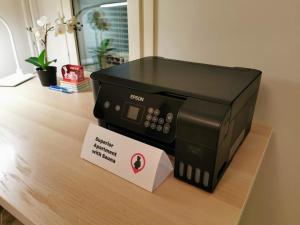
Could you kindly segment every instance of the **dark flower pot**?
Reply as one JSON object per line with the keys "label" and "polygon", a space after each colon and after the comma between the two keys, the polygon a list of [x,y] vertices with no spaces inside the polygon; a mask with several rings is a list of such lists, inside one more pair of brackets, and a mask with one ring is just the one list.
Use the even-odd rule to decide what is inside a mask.
{"label": "dark flower pot", "polygon": [[39,68],[37,70],[38,75],[41,82],[42,86],[48,86],[46,87],[53,85],[57,85],[57,74],[56,76],[57,71],[57,67],[51,66],[50,66],[46,69],[48,70],[43,70]]}

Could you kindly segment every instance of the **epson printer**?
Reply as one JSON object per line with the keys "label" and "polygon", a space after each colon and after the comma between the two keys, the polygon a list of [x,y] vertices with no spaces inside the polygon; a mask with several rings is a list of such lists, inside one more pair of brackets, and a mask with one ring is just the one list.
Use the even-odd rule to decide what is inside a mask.
{"label": "epson printer", "polygon": [[228,166],[239,146],[244,140],[250,129],[261,77],[261,71],[253,69],[217,66],[168,59],[157,57],[148,57],[92,73],[95,100],[94,114],[98,119],[100,125],[111,130],[165,150],[169,154],[175,155],[175,163],[174,176],[179,179],[210,192],[212,192]]}

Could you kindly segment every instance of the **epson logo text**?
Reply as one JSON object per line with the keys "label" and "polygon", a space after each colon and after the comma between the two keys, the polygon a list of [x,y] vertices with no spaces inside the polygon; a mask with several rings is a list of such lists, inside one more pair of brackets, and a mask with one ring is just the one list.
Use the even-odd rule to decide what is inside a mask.
{"label": "epson logo text", "polygon": [[144,101],[144,98],[136,95],[131,94],[130,97],[131,100],[134,100],[142,102]]}

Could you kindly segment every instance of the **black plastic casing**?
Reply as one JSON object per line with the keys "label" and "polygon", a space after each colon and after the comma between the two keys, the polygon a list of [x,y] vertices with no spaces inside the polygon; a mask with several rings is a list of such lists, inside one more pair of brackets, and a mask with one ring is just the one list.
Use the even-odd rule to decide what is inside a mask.
{"label": "black plastic casing", "polygon": [[[261,77],[261,71],[253,69],[218,66],[174,60],[157,57],[147,57],[110,68],[95,72],[90,76],[93,80],[95,102],[94,115],[99,119],[99,125],[127,136],[165,150],[169,154],[175,155],[175,161],[174,176],[181,180],[208,191],[212,192],[223,175],[239,146],[243,141],[250,130]],[[170,124],[170,130],[167,134],[144,126],[149,108],[156,108],[160,110],[160,117],[165,118],[170,111],[174,117]],[[130,105],[141,108],[136,121],[127,118],[128,109]],[[107,101],[111,102],[110,108],[106,109],[103,104]],[[137,96],[142,97],[143,101],[138,101],[130,96]],[[115,110],[116,105],[120,106],[120,111]]]}

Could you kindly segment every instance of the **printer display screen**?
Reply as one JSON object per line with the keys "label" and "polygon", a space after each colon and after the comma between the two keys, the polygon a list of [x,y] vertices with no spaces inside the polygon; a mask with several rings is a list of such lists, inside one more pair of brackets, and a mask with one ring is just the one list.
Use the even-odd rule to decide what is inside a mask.
{"label": "printer display screen", "polygon": [[137,120],[139,111],[140,111],[140,108],[139,108],[135,106],[130,105],[128,108],[127,117],[128,118],[133,120]]}

